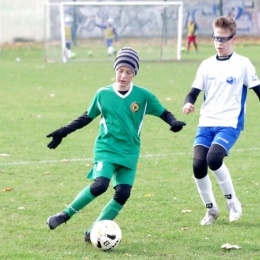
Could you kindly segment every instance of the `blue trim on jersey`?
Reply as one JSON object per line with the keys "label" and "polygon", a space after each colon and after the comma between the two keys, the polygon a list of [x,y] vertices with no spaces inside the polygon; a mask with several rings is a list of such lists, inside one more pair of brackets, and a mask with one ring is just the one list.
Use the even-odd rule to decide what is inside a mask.
{"label": "blue trim on jersey", "polygon": [[238,117],[237,129],[242,130],[244,129],[245,113],[245,106],[247,94],[247,87],[244,85],[243,85],[241,101],[241,109],[240,113]]}

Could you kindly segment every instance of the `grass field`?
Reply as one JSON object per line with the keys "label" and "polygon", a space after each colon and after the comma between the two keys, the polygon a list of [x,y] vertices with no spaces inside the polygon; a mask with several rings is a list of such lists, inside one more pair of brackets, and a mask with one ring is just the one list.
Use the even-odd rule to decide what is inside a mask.
{"label": "grass field", "polygon": [[[229,223],[225,202],[214,177],[210,172],[215,193],[221,212],[216,224],[209,226],[200,226],[200,221],[206,213],[192,177],[192,162],[193,140],[197,125],[202,95],[197,100],[195,113],[186,116],[182,112],[183,101],[189,89],[201,60],[215,53],[213,46],[200,46],[199,54],[192,52],[188,55],[184,53],[181,62],[142,63],[138,74],[133,82],[151,90],[178,119],[186,122],[187,126],[180,133],[172,133],[163,121],[154,117],[146,116],[142,132],[142,146],[136,180],[131,197],[116,220],[122,229],[123,237],[120,245],[116,250],[109,252],[100,251],[83,241],[83,234],[97,217],[103,207],[113,195],[112,186],[105,194],[98,198],[76,215],[66,224],[53,231],[49,230],[46,224],[47,217],[61,211],[71,202],[81,189],[91,182],[84,177],[91,167],[94,141],[98,131],[99,121],[95,120],[88,126],[65,138],[57,150],[49,150],[46,146],[49,141],[45,135],[72,121],[85,111],[97,89],[114,81],[113,62],[91,63],[44,63],[42,49],[31,46],[16,48],[4,48],[0,54],[0,109],[1,113],[0,130],[0,215],[0,259],[35,259],[40,260],[59,259],[110,260],[129,259],[142,260],[151,259],[198,260],[237,259],[254,260],[259,259],[260,251],[259,207],[260,179],[259,171],[260,163],[259,117],[260,105],[258,98],[252,90],[248,92],[246,126],[238,141],[225,161],[230,170],[237,194],[243,205],[243,217],[236,223]],[[238,44],[235,49],[238,53],[249,57],[260,75],[260,45]],[[241,246],[241,249],[226,250],[220,247],[226,243]]]}
{"label": "grass field", "polygon": [[[154,61],[169,61],[176,60],[177,54],[177,38],[168,38],[165,40],[160,38],[146,39],[141,39],[123,38],[113,43],[113,47],[118,50],[125,46],[130,46],[138,51],[139,56],[141,60],[153,62]],[[68,62],[88,62],[111,61],[116,57],[109,57],[107,54],[107,49],[102,38],[100,39],[92,39],[78,40],[76,44],[71,46],[71,51],[76,55]],[[48,62],[58,62],[62,61],[61,56],[61,46],[60,42],[47,42],[45,50],[45,57]]]}

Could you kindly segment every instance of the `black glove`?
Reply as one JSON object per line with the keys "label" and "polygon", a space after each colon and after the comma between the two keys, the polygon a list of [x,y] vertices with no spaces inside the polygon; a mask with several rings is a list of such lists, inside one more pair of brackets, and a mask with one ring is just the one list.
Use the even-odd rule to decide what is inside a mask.
{"label": "black glove", "polygon": [[61,143],[62,139],[68,135],[68,134],[65,129],[64,127],[61,128],[47,135],[46,137],[51,137],[53,138],[51,142],[47,145],[50,149],[54,149]]}
{"label": "black glove", "polygon": [[171,121],[171,126],[170,130],[174,132],[179,132],[183,127],[184,125],[185,127],[186,123],[181,121],[173,121],[172,123]]}

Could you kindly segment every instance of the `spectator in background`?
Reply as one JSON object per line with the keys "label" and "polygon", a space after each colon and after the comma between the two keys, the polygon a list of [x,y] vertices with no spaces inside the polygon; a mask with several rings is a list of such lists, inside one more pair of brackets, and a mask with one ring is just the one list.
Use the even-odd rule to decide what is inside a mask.
{"label": "spectator in background", "polygon": [[65,55],[67,59],[70,59],[72,56],[71,48],[72,40],[72,30],[71,21],[70,17],[65,17],[65,26],[64,30],[65,36]]}
{"label": "spectator in background", "polygon": [[116,55],[116,51],[114,47],[113,48],[113,43],[114,39],[116,41],[118,40],[118,36],[117,31],[113,24],[113,19],[109,18],[106,25],[95,24],[97,26],[105,31],[105,40],[107,48],[107,52],[109,56],[114,55],[112,54]]}
{"label": "spectator in background", "polygon": [[194,18],[189,18],[187,29],[187,47],[186,52],[189,53],[190,49],[191,42],[192,44],[193,42],[196,52],[198,52],[198,47],[196,41],[196,36],[197,26],[194,20],[192,19]]}

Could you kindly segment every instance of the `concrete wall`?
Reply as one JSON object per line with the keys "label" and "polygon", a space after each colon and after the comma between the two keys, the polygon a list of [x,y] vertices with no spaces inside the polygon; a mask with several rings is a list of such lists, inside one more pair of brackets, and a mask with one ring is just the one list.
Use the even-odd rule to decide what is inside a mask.
{"label": "concrete wall", "polygon": [[[11,42],[23,39],[28,40],[43,41],[45,32],[44,27],[44,6],[46,2],[60,2],[60,0],[0,0],[0,43]],[[243,0],[223,0],[223,15],[236,15],[239,35],[257,36],[260,37],[260,0],[247,1]],[[183,0],[184,4],[184,16],[185,20],[183,22],[184,28],[186,23],[186,19],[189,15],[193,16],[197,23],[199,28],[198,35],[209,35],[212,31],[211,26],[213,19],[219,15],[219,0],[206,0],[202,1],[198,0]],[[107,0],[103,0],[105,3]]]}
{"label": "concrete wall", "polygon": [[[260,36],[260,1],[258,0],[251,1],[237,0],[223,0],[223,16],[229,16],[236,17],[237,29],[237,35]],[[192,1],[192,5],[187,5],[185,10],[190,12],[190,14],[195,20],[198,25],[199,29],[199,34],[202,35],[207,34],[212,32],[212,21],[220,14],[219,7],[219,1],[209,1]]]}
{"label": "concrete wall", "polygon": [[44,6],[47,0],[0,0],[0,43],[15,41],[13,40],[20,38],[32,39],[36,41],[42,41],[44,38]]}

